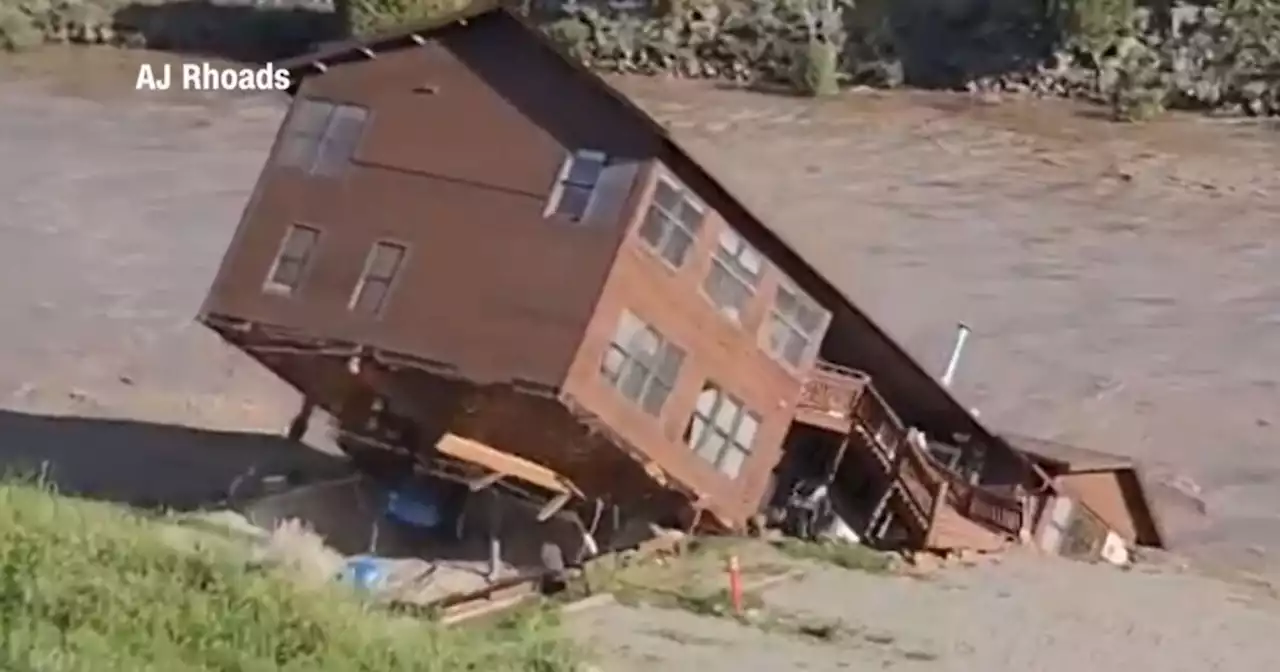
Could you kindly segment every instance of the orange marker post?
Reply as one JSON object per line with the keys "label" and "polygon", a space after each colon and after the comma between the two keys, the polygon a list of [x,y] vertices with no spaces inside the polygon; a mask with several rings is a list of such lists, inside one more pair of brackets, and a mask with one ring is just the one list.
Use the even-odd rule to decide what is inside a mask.
{"label": "orange marker post", "polygon": [[743,611],[743,591],[739,561],[736,555],[731,555],[728,560],[729,587],[731,603],[733,610],[736,615],[742,615]]}

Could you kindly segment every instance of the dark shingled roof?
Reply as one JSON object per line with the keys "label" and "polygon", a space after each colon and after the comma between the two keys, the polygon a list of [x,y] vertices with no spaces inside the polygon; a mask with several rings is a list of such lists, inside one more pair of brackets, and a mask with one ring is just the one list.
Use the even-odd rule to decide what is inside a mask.
{"label": "dark shingled roof", "polygon": [[1079,447],[1056,441],[1015,434],[1004,433],[1000,436],[1016,449],[1025,452],[1038,461],[1058,469],[1070,472],[1099,471],[1129,469],[1136,467],[1133,460],[1125,456]]}

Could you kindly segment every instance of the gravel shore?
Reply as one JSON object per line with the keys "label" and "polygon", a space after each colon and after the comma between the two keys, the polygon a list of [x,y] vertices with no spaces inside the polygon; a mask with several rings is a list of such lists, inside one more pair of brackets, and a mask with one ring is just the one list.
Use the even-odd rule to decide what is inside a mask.
{"label": "gravel shore", "polygon": [[1017,671],[1055,672],[1140,669],[1187,672],[1263,670],[1275,665],[1274,633],[1280,625],[1280,604],[1273,594],[1195,574],[1163,569],[1120,570],[1113,567],[1016,554],[993,564],[951,569],[924,578],[879,576],[838,569],[816,569],[801,580],[773,587],[763,594],[765,604],[827,626],[838,624],[839,634],[821,639],[739,625],[728,619],[696,616],[688,612],[612,605],[575,614],[569,625],[597,654],[601,671],[638,672],[655,669],[737,672],[744,670],[806,670],[813,672],[878,669],[930,672]]}

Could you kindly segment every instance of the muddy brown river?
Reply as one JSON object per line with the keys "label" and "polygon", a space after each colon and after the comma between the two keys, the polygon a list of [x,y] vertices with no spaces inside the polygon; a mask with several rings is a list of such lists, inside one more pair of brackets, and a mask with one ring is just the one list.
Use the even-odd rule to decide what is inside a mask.
{"label": "muddy brown river", "polygon": [[[620,84],[674,129],[679,137],[931,368],[942,370],[956,321],[975,329],[956,381],[957,394],[993,425],[1133,455],[1147,463],[1175,539],[1194,555],[1262,569],[1276,566],[1280,535],[1280,130],[1256,123],[1172,117],[1143,127],[1110,124],[1087,107],[918,93],[855,93],[819,104],[657,80],[623,80]],[[162,63],[162,54],[60,49],[0,61],[0,310],[5,326],[0,359],[0,389],[8,408],[28,412],[115,416],[209,427],[277,429],[287,422],[296,399],[282,386],[191,324],[274,134],[285,103],[273,96],[211,96],[134,92],[138,63]]]}

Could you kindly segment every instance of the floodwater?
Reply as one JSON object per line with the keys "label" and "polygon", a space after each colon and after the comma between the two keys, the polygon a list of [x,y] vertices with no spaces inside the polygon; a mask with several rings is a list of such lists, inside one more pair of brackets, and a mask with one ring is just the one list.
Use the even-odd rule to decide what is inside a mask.
{"label": "floodwater", "polygon": [[[673,129],[686,144],[929,367],[941,370],[959,320],[975,330],[957,376],[957,395],[993,425],[1135,456],[1147,463],[1176,538],[1195,554],[1262,568],[1280,551],[1280,132],[1262,124],[1174,117],[1142,128],[1108,123],[1086,108],[1051,102],[979,100],[951,95],[858,93],[818,103],[657,80],[621,80],[620,84]],[[0,196],[7,208],[0,224],[0,313],[8,317],[0,364],[0,393],[11,392],[10,407],[46,412],[98,413],[225,427],[280,427],[297,403],[292,394],[190,323],[233,230],[284,107],[270,95],[140,93],[132,90],[139,63],[170,60],[157,54],[90,49],[52,51],[0,62]]]}

